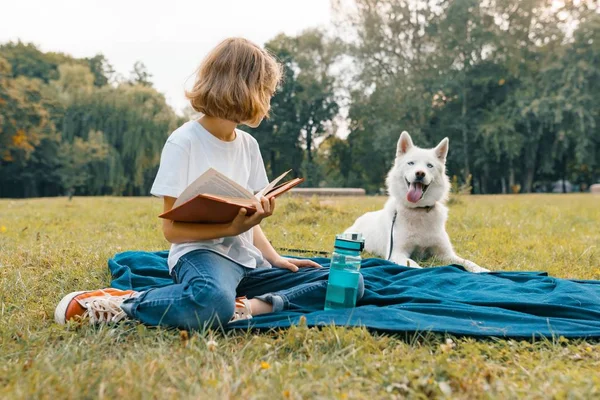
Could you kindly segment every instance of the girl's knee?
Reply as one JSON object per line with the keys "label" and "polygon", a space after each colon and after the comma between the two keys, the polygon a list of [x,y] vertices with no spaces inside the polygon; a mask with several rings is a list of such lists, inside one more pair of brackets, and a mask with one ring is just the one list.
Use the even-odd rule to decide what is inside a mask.
{"label": "girl's knee", "polygon": [[226,289],[211,285],[204,284],[202,285],[192,285],[192,302],[188,320],[184,322],[192,329],[207,328],[217,328],[226,325],[231,319],[235,310],[235,294]]}
{"label": "girl's knee", "polygon": [[230,321],[234,314],[235,310],[235,295],[224,291],[214,293],[209,306],[210,311],[208,313],[212,317],[211,326],[224,326]]}

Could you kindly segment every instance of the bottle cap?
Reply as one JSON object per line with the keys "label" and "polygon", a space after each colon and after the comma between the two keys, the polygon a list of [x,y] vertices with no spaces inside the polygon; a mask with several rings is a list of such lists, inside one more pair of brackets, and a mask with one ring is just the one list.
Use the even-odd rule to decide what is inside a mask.
{"label": "bottle cap", "polygon": [[348,233],[340,234],[336,235],[334,246],[335,249],[360,252],[364,249],[364,240],[361,233]]}

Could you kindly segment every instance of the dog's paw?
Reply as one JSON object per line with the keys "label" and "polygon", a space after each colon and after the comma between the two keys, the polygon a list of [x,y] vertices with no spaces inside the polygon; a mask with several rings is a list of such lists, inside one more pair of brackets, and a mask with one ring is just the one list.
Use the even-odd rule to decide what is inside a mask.
{"label": "dog's paw", "polygon": [[478,273],[491,272],[488,269],[481,267],[474,263],[465,263],[465,265],[464,266],[467,271],[474,273]]}
{"label": "dog's paw", "polygon": [[454,260],[450,259],[450,260],[455,262],[460,265],[464,266],[464,268],[469,272],[474,273],[478,273],[491,272],[488,269],[481,267],[475,263],[471,261],[466,259],[461,259],[459,258]]}
{"label": "dog's paw", "polygon": [[418,263],[411,259],[407,259],[406,262],[406,266],[413,268],[422,268]]}

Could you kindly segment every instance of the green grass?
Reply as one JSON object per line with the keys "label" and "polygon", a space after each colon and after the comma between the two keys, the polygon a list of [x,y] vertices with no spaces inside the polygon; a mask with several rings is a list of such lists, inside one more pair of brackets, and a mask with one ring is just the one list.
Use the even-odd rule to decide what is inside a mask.
{"label": "green grass", "polygon": [[[14,201],[0,199],[0,398],[212,398],[260,399],[299,398],[422,398],[449,396],[455,398],[591,398],[600,396],[600,343],[556,338],[534,342],[494,339],[479,341],[421,334],[406,338],[371,333],[363,329],[332,327],[317,330],[300,326],[264,334],[203,332],[187,336],[171,330],[149,329],[132,322],[108,328],[66,328],[53,324],[53,310],[60,297],[69,291],[104,287],[110,282],[105,262],[116,252],[132,249],[155,250],[167,248],[159,230],[160,201],[148,198],[75,198],[72,202],[61,198]],[[544,270],[563,278],[600,279],[600,197],[589,195],[542,195],[538,196],[467,197],[451,207],[448,229],[459,254],[493,270]],[[334,234],[339,233],[363,212],[380,208],[383,197],[324,201],[291,199],[281,200],[275,215],[263,225],[274,246],[331,250]]]}

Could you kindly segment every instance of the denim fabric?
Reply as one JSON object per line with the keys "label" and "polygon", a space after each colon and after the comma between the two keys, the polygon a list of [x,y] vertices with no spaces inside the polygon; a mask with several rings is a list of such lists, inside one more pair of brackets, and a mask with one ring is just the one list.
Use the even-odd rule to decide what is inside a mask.
{"label": "denim fabric", "polygon": [[[297,272],[276,268],[246,268],[216,253],[205,250],[197,250],[183,255],[170,273],[174,281],[172,285],[147,290],[137,297],[126,300],[122,305],[123,310],[131,317],[151,326],[164,326],[191,329],[225,326],[234,314],[235,298],[241,296],[260,299],[273,305],[273,312],[292,310],[307,312],[322,310],[324,305],[329,268],[302,268]],[[361,275],[359,283],[358,299],[364,294],[364,283]]]}

